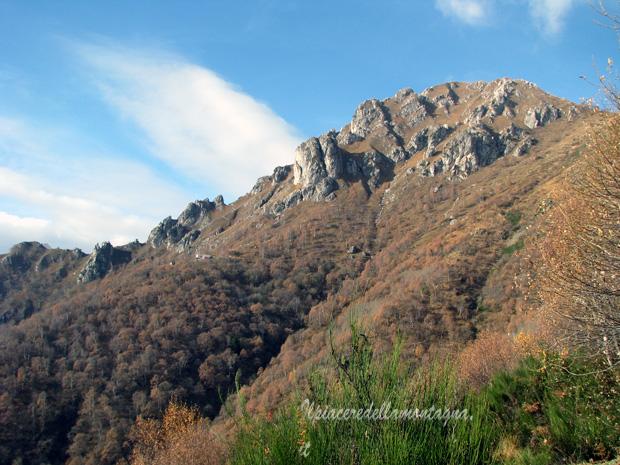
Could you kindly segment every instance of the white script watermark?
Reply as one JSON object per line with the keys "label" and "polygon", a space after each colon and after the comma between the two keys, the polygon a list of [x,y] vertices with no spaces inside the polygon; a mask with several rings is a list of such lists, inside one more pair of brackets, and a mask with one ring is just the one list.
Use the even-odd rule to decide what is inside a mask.
{"label": "white script watermark", "polygon": [[304,420],[311,422],[313,426],[316,421],[421,421],[443,421],[443,426],[446,426],[450,421],[469,420],[473,419],[467,409],[459,410],[439,409],[433,406],[421,410],[417,408],[413,409],[395,409],[391,408],[391,402],[384,402],[380,408],[376,408],[372,402],[369,408],[350,409],[315,406],[314,402],[311,403],[309,399],[305,399],[301,404],[301,410]]}

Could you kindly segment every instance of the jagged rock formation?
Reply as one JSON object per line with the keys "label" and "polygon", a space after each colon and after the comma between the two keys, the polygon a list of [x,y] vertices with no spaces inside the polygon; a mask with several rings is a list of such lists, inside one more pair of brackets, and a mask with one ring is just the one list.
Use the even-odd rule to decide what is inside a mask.
{"label": "jagged rock formation", "polygon": [[419,164],[420,174],[424,176],[433,176],[443,173],[448,173],[454,177],[465,177],[483,167],[489,165],[501,157],[516,150],[515,155],[520,156],[527,152],[537,141],[529,136],[524,137],[524,130],[512,124],[499,134],[482,122],[474,126],[466,129],[446,145],[441,156],[429,165]]}
{"label": "jagged rock formation", "polygon": [[543,104],[534,108],[529,109],[524,120],[524,124],[528,127],[532,129],[540,126],[544,126],[550,122],[554,121],[562,116],[562,112],[561,109],[555,107],[544,101]]}
{"label": "jagged rock formation", "polygon": [[383,100],[371,99],[364,102],[355,110],[351,123],[338,132],[334,130],[304,142],[296,149],[293,183],[302,187],[278,200],[269,211],[278,214],[304,200],[332,200],[342,185],[362,179],[371,188],[376,188],[383,182],[390,179],[399,168],[413,158],[418,162],[408,172],[416,171],[424,177],[448,174],[453,179],[462,178],[508,154],[525,155],[537,141],[528,131],[548,124],[568,114],[571,121],[580,113],[574,105],[552,97],[529,82],[504,78],[490,83],[478,81],[471,84],[451,83],[427,89],[419,95],[409,88],[401,90],[393,98]]}
{"label": "jagged rock formation", "polygon": [[165,243],[168,248],[180,243],[177,247],[177,251],[182,251],[200,235],[200,230],[204,228],[210,221],[212,212],[225,207],[224,198],[220,195],[215,198],[212,203],[208,198],[202,201],[198,200],[190,203],[176,220],[169,217],[165,218],[161,223],[152,230],[146,242],[154,247],[158,247]]}
{"label": "jagged rock formation", "polygon": [[131,251],[114,248],[110,242],[105,242],[100,245],[97,244],[92,254],[80,272],[77,279],[78,284],[85,284],[102,278],[117,265],[128,262],[131,258]]}

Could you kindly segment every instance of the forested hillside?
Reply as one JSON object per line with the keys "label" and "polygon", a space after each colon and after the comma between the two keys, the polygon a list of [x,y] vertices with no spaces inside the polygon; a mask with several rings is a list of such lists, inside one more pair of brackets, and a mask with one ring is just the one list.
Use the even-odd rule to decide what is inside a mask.
{"label": "forested hillside", "polygon": [[503,79],[488,83],[447,83],[417,94],[408,88],[385,100],[370,100],[359,105],[349,125],[303,143],[291,157],[292,166],[278,167],[271,176],[260,178],[251,192],[227,206],[221,197],[191,203],[177,219],[167,218],[154,229],[147,242],[118,247],[102,244],[89,257],[79,251],[50,250],[37,243],[21,243],[0,259],[0,463],[110,464],[129,457],[127,434],[138,417],[159,417],[172,398],[192,404],[224,430],[231,425],[219,409],[238,376],[251,407],[273,410],[310,369],[330,357],[329,327],[338,346],[349,343],[348,320],[352,308],[363,320],[367,337],[378,355],[390,353],[398,336],[403,340],[402,355],[412,367],[449,348],[461,347],[489,327],[512,336],[532,323],[527,313],[537,304],[526,296],[535,243],[555,203],[551,191],[583,151],[589,126],[597,123],[597,116],[588,109],[554,97],[527,82]]}

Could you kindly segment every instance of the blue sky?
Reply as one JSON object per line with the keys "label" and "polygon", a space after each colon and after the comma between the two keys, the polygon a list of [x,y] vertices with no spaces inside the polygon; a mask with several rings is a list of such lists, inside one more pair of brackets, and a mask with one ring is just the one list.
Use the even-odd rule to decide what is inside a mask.
{"label": "blue sky", "polygon": [[[177,216],[190,201],[223,194],[227,203],[249,191],[257,177],[270,174],[275,166],[293,163],[295,147],[302,141],[348,123],[357,105],[369,98],[387,98],[406,86],[418,91],[448,81],[492,80],[506,76],[532,81],[548,92],[575,101],[595,95],[596,89],[579,78],[582,74],[595,81],[592,58],[604,69],[608,59],[618,56],[618,37],[593,22],[600,18],[584,0],[461,0],[251,1],[115,1],[0,1],[0,254],[22,240],[35,240],[64,248],[79,247],[90,253],[95,243],[110,240],[117,246],[137,238],[144,242],[149,232],[164,216]],[[616,1],[602,2],[613,13],[620,12]]]}

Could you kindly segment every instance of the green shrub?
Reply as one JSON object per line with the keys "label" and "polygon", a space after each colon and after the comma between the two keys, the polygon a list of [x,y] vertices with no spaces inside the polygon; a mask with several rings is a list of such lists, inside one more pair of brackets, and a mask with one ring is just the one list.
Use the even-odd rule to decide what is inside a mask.
{"label": "green shrub", "polygon": [[617,394],[620,388],[620,378],[616,371],[602,371],[606,366],[600,361],[585,361],[575,358],[542,353],[537,357],[528,357],[513,373],[501,373],[494,378],[487,390],[490,407],[497,415],[505,435],[512,438],[519,448],[523,463],[554,463],[609,459],[617,455],[620,442],[620,407],[617,401]]}
{"label": "green shrub", "polygon": [[520,222],[522,218],[522,213],[518,211],[514,210],[506,213],[506,217],[513,227],[516,228]]}
{"label": "green shrub", "polygon": [[[294,398],[273,414],[247,411],[241,395],[242,416],[238,420],[237,434],[231,453],[231,464],[395,464],[402,463],[439,464],[536,464],[575,463],[579,461],[609,459],[617,456],[620,442],[620,406],[616,398],[620,389],[620,374],[613,370],[603,371],[604,363],[541,353],[525,358],[513,371],[497,373],[488,385],[477,393],[464,391],[456,382],[455,364],[450,359],[438,359],[413,371],[401,359],[402,340],[398,342],[390,354],[379,358],[372,352],[372,344],[353,320],[349,345],[339,350],[332,346],[332,364],[316,368],[309,374],[307,391],[298,390]],[[368,419],[328,420],[321,414],[317,420],[317,409],[334,413],[347,409],[364,412],[371,407],[380,409],[385,402],[390,404],[382,413],[390,415],[393,409],[426,412],[438,408],[461,412],[466,409],[468,419],[441,420],[403,419],[377,420]],[[311,416],[308,406],[315,406]]]}
{"label": "green shrub", "polygon": [[510,255],[514,253],[516,251],[522,250],[524,246],[524,242],[523,240],[519,240],[514,244],[505,248],[502,253],[501,255]]}
{"label": "green shrub", "polygon": [[[316,368],[310,376],[306,400],[300,393],[295,400],[281,409],[270,419],[263,415],[251,415],[246,412],[239,427],[231,463],[248,464],[279,463],[338,464],[418,463],[441,464],[473,464],[489,462],[497,432],[485,397],[462,393],[457,387],[451,360],[436,361],[423,369],[413,372],[401,361],[402,340],[386,357],[374,357],[371,343],[352,321],[350,344],[343,350],[332,349],[333,366]],[[319,407],[328,412],[346,411],[367,412],[381,411],[387,416],[407,409],[411,415],[418,409],[420,415],[434,416],[435,409],[448,410],[468,419],[391,419],[379,420],[365,419],[333,420],[315,419]],[[314,406],[310,416],[308,406]]]}

